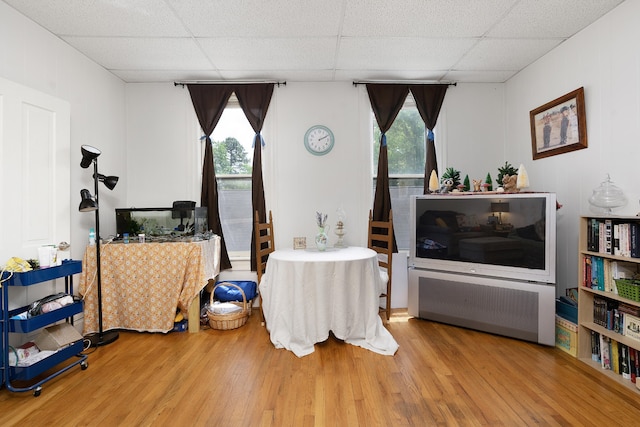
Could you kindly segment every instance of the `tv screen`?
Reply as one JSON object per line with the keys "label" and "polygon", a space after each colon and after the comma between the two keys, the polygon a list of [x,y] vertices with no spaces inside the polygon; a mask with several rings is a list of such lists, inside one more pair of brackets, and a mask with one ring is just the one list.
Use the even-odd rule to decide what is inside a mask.
{"label": "tv screen", "polygon": [[410,266],[415,267],[549,283],[555,283],[555,217],[556,203],[554,193],[451,193],[439,195],[413,196],[411,205],[412,237],[410,252]]}

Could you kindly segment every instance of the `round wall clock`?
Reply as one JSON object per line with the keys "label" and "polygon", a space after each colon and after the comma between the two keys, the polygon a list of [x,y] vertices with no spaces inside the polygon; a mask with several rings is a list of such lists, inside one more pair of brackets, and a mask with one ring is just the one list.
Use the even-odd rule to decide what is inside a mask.
{"label": "round wall clock", "polygon": [[334,136],[331,130],[325,126],[319,125],[314,125],[307,130],[304,137],[304,145],[309,152],[314,155],[324,155],[331,151],[334,145]]}

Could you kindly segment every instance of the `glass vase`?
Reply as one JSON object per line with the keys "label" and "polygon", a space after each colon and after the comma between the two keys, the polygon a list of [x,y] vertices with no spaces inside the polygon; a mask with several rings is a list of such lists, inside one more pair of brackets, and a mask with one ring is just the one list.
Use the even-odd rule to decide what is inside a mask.
{"label": "glass vase", "polygon": [[329,227],[330,226],[326,226],[324,227],[318,227],[318,233],[315,237],[315,240],[316,246],[319,251],[323,251],[327,249],[326,248],[328,243],[328,238],[327,234]]}

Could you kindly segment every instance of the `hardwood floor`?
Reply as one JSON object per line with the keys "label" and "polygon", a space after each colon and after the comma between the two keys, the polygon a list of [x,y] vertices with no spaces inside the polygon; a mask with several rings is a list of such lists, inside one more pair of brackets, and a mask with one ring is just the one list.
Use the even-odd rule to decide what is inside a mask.
{"label": "hardwood floor", "polygon": [[384,356],[341,342],[333,337],[317,345],[315,353],[300,359],[291,352],[274,348],[257,315],[253,315],[244,327],[231,331],[204,330],[196,334],[183,333],[157,334],[122,332],[116,342],[93,351],[89,356],[89,368],[83,372],[77,367],[45,384],[41,396],[0,390],[0,426],[146,425],[233,426],[416,426],[448,425],[472,426],[573,425],[635,425],[640,419],[640,393],[627,389],[557,349],[417,319],[397,312],[388,327],[401,347],[394,357]]}

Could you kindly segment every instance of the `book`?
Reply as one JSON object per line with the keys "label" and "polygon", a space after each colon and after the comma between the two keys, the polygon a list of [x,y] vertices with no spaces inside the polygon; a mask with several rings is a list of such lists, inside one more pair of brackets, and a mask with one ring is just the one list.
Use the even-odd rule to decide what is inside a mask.
{"label": "book", "polygon": [[612,240],[613,238],[612,234],[613,234],[612,228],[613,228],[612,220],[606,219],[604,222],[604,253],[608,254],[612,254],[613,244]]}
{"label": "book", "polygon": [[592,252],[598,252],[599,248],[598,245],[599,240],[598,233],[599,229],[598,220],[594,218],[592,218],[587,221],[588,232],[587,237],[587,249]]}
{"label": "book", "polygon": [[611,369],[614,373],[619,374],[621,373],[620,368],[620,354],[619,343],[611,338],[610,343],[610,351]]}
{"label": "book", "polygon": [[593,361],[596,362],[600,363],[601,359],[600,358],[600,336],[599,332],[591,331],[591,352],[592,352],[591,356]]}
{"label": "book", "polygon": [[630,378],[631,382],[635,383],[636,381],[635,361],[636,355],[636,350],[628,346],[629,366],[630,374]]}
{"label": "book", "polygon": [[601,361],[601,365],[602,369],[611,370],[612,366],[611,363],[610,352],[610,348],[611,340],[607,337],[603,335],[600,335],[600,343]]}
{"label": "book", "polygon": [[619,362],[620,369],[619,369],[623,379],[630,380],[631,376],[629,366],[629,350],[627,346],[623,344],[620,344],[620,364]]}
{"label": "book", "polygon": [[640,238],[639,229],[640,225],[634,222],[630,224],[630,239],[631,251],[630,256],[636,258],[640,257]]}

